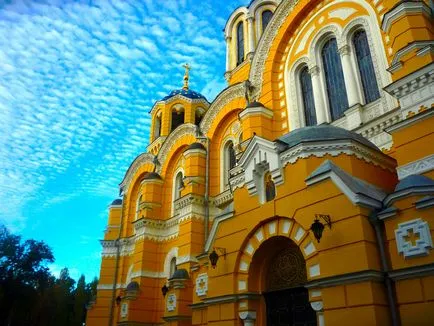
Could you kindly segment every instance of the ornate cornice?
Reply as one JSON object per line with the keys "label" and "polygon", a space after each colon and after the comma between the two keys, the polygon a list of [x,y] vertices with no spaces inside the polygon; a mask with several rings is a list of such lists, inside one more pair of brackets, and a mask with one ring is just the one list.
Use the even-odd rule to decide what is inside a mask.
{"label": "ornate cornice", "polygon": [[166,159],[168,159],[168,155],[170,151],[179,139],[185,135],[192,135],[196,137],[197,126],[190,123],[186,123],[181,125],[168,135],[159,152],[157,158],[160,163],[157,169],[157,173],[161,174],[163,164]]}
{"label": "ornate cornice", "polygon": [[425,2],[421,1],[404,1],[399,4],[393,8],[384,15],[381,27],[384,32],[389,33],[391,27],[394,22],[399,19],[403,16],[418,14],[422,14],[430,18],[432,17],[432,12],[429,6]]}
{"label": "ornate cornice", "polygon": [[156,108],[161,104],[168,104],[174,101],[178,100],[182,100],[183,102],[192,103],[204,103],[206,107],[209,106],[209,102],[205,99],[201,98],[196,99],[192,99],[184,96],[181,94],[179,94],[172,97],[171,97],[167,100],[163,101],[161,100],[156,102],[149,113],[152,115],[155,109]]}
{"label": "ornate cornice", "polygon": [[410,175],[422,174],[426,172],[430,171],[434,169],[434,155],[430,155],[402,166],[399,166],[397,169],[399,179],[401,180],[406,177]]}
{"label": "ornate cornice", "polygon": [[127,192],[131,181],[136,172],[138,171],[141,166],[147,163],[153,164],[154,160],[154,155],[153,155],[149,153],[143,153],[136,157],[136,158],[132,163],[128,169],[122,181],[119,185],[119,187],[123,190],[125,194]]}
{"label": "ornate cornice", "polygon": [[250,71],[249,78],[254,88],[254,94],[253,98],[257,98],[261,92],[265,62],[269,53],[271,46],[281,27],[299,0],[289,0],[287,1],[283,1],[277,8],[270,22],[260,40],[252,60]]}
{"label": "ornate cornice", "polygon": [[215,120],[218,114],[230,101],[239,97],[244,97],[245,93],[245,83],[239,83],[228,87],[219,94],[213,102],[205,114],[200,124],[200,128],[203,134],[207,134],[210,129],[212,124]]}

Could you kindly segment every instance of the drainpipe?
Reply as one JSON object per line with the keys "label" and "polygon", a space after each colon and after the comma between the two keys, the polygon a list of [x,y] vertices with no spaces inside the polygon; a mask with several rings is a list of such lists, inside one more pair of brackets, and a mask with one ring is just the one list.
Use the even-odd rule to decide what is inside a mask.
{"label": "drainpipe", "polygon": [[120,242],[122,234],[123,224],[123,217],[124,207],[125,193],[122,198],[122,206],[120,220],[120,225],[117,239],[115,240],[115,244],[117,248],[116,254],[116,258],[114,275],[113,280],[112,297],[111,299],[109,319],[108,326],[112,326],[113,325],[114,313],[114,305],[116,294],[116,284],[118,276],[119,263],[120,257],[120,251],[121,249]]}
{"label": "drainpipe", "polygon": [[205,182],[205,210],[204,231],[204,247],[205,249],[205,245],[208,238],[209,220],[209,165],[210,157],[209,150],[210,142],[208,137],[206,137],[207,148],[206,151],[206,161]]}
{"label": "drainpipe", "polygon": [[397,309],[397,302],[394,290],[393,282],[388,274],[390,269],[388,261],[386,255],[384,243],[383,225],[378,218],[377,214],[376,212],[371,215],[369,219],[375,230],[376,237],[380,253],[381,262],[383,275],[384,275],[384,282],[386,287],[388,304],[390,310],[390,314],[392,321],[392,326],[400,326],[401,324],[399,315]]}

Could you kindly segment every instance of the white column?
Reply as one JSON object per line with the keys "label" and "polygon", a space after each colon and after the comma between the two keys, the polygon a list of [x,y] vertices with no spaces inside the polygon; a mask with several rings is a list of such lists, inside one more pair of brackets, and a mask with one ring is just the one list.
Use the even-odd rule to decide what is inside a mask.
{"label": "white column", "polygon": [[248,53],[252,53],[255,51],[254,32],[253,16],[247,16],[248,37],[249,46]]}
{"label": "white column", "polygon": [[318,66],[314,66],[309,69],[309,72],[311,76],[313,92],[315,106],[315,110],[317,122],[317,124],[321,124],[327,122],[326,106],[322,95],[321,87],[320,74],[320,70]]}
{"label": "white column", "polygon": [[255,326],[256,316],[256,312],[254,311],[242,311],[244,312],[239,312],[239,318],[243,320],[244,326]]}
{"label": "white column", "polygon": [[231,44],[231,37],[226,37],[226,72],[230,71],[230,62]]}
{"label": "white column", "polygon": [[357,104],[361,103],[360,95],[359,97],[357,82],[353,67],[351,63],[350,50],[349,45],[345,45],[338,50],[341,56],[342,66],[344,78],[347,93],[349,108]]}

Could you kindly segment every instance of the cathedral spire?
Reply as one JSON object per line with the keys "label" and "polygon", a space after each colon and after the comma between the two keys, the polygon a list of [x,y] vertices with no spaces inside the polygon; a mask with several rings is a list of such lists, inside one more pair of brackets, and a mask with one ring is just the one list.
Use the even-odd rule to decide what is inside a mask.
{"label": "cathedral spire", "polygon": [[191,68],[191,66],[187,63],[182,66],[185,68],[185,72],[183,80],[184,80],[183,90],[184,88],[184,90],[188,90],[189,86],[188,88],[189,78],[189,71]]}

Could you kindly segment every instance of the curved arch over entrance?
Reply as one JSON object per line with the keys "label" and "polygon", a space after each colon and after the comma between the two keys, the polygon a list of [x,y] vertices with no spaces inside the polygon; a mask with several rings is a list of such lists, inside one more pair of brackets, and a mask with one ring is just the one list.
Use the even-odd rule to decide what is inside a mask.
{"label": "curved arch over entrance", "polygon": [[308,281],[319,276],[320,272],[316,248],[309,232],[294,220],[278,216],[264,221],[251,232],[245,241],[238,262],[237,289],[239,293],[245,292],[252,294],[256,293],[260,300],[249,300],[243,305],[244,309],[240,308],[240,316],[246,326],[247,319],[243,318],[245,314],[249,316],[253,313],[256,326],[276,326],[285,325],[309,326],[317,325],[317,314],[311,307],[308,290],[304,286]]}
{"label": "curved arch over entrance", "polygon": [[249,272],[249,284],[254,287],[257,287],[262,296],[259,308],[258,321],[257,325],[278,326],[317,326],[316,312],[312,308],[310,304],[308,290],[303,286],[307,281],[306,265],[303,254],[298,246],[289,238],[282,236],[274,236],[262,243],[253,256]]}

